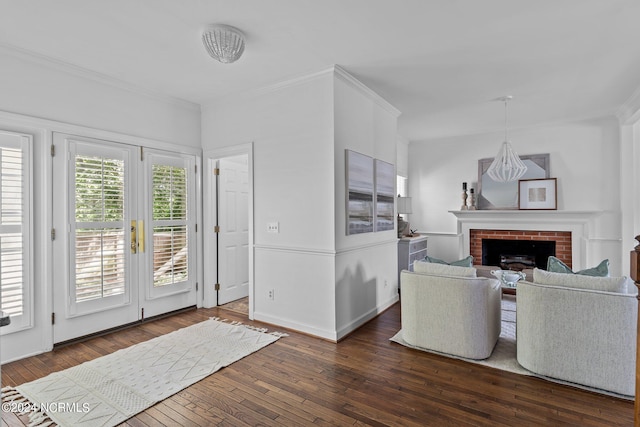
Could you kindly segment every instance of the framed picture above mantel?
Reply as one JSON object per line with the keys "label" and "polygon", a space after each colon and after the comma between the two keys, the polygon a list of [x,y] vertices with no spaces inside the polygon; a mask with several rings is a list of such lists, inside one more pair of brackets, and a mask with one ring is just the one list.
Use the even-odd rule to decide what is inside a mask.
{"label": "framed picture above mantel", "polygon": [[[484,210],[518,210],[519,202],[519,195],[518,181],[506,182],[498,182],[494,181],[488,176],[487,171],[494,159],[492,157],[478,160],[477,209]],[[545,154],[525,155],[519,156],[523,163],[527,166],[527,170],[522,179],[548,179],[550,175],[550,170],[549,166],[550,154]]]}
{"label": "framed picture above mantel", "polygon": [[519,201],[518,208],[521,210],[557,210],[557,178],[550,178],[548,179],[530,179],[518,181],[519,191]]}

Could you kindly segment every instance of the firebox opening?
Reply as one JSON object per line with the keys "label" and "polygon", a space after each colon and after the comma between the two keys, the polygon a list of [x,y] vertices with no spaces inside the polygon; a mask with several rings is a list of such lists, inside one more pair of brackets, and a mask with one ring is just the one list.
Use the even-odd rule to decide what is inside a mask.
{"label": "firebox opening", "polygon": [[556,241],[524,240],[482,239],[482,265],[499,266],[503,269],[519,270],[536,267],[542,269],[546,269],[548,257],[556,254]]}

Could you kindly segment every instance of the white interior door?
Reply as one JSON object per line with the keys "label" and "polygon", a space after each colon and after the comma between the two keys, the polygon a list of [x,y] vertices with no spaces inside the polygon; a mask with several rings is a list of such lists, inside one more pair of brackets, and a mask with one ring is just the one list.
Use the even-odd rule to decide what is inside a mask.
{"label": "white interior door", "polygon": [[[154,151],[142,162],[140,147],[63,134],[54,133],[54,145],[57,153],[53,160],[54,287],[53,292],[54,314],[54,343],[60,342],[136,321],[142,318],[196,304],[195,279],[195,250],[193,234],[195,211],[192,206],[194,195],[194,174],[186,173],[190,163],[196,160],[178,155],[173,160]],[[162,243],[153,242],[158,236]]]}
{"label": "white interior door", "polygon": [[218,278],[220,286],[218,293],[218,304],[222,304],[248,296],[249,278],[249,182],[247,154],[223,158],[218,161],[219,174],[218,179],[218,224],[219,228],[218,239]]}

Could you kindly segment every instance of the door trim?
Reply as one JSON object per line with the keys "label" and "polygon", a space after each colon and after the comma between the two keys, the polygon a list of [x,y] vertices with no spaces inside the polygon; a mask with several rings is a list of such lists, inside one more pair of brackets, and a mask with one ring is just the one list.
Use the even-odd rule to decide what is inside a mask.
{"label": "door trim", "polygon": [[217,261],[217,250],[215,236],[213,232],[216,220],[214,214],[217,208],[216,187],[216,182],[213,170],[218,159],[240,155],[248,155],[248,178],[249,184],[248,211],[248,234],[249,256],[248,264],[249,272],[248,276],[249,310],[248,317],[253,321],[254,305],[254,193],[253,164],[253,142],[242,144],[204,151],[203,156],[204,171],[203,182],[203,202],[205,215],[203,219],[204,227],[203,239],[204,243],[203,254],[205,260],[204,265],[204,307],[215,307],[217,303],[216,292],[214,288],[216,280]]}

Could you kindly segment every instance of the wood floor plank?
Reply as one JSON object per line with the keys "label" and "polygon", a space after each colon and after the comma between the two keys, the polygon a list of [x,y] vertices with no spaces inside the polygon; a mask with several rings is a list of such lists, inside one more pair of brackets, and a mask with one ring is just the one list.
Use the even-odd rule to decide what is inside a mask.
{"label": "wood floor plank", "polygon": [[[191,426],[305,426],[407,426],[440,425],[508,426],[517,425],[592,426],[633,425],[633,402],[539,379],[498,370],[404,347],[388,340],[400,329],[400,305],[396,304],[337,344],[284,329],[289,335],[208,377],[126,421],[123,425],[133,427],[186,425]],[[188,311],[80,342],[57,347],[51,352],[2,365],[2,385],[18,385],[213,317],[219,317],[277,330],[272,326],[250,321],[238,312],[215,308]],[[2,413],[2,427],[22,427],[28,423],[27,417]]]}

